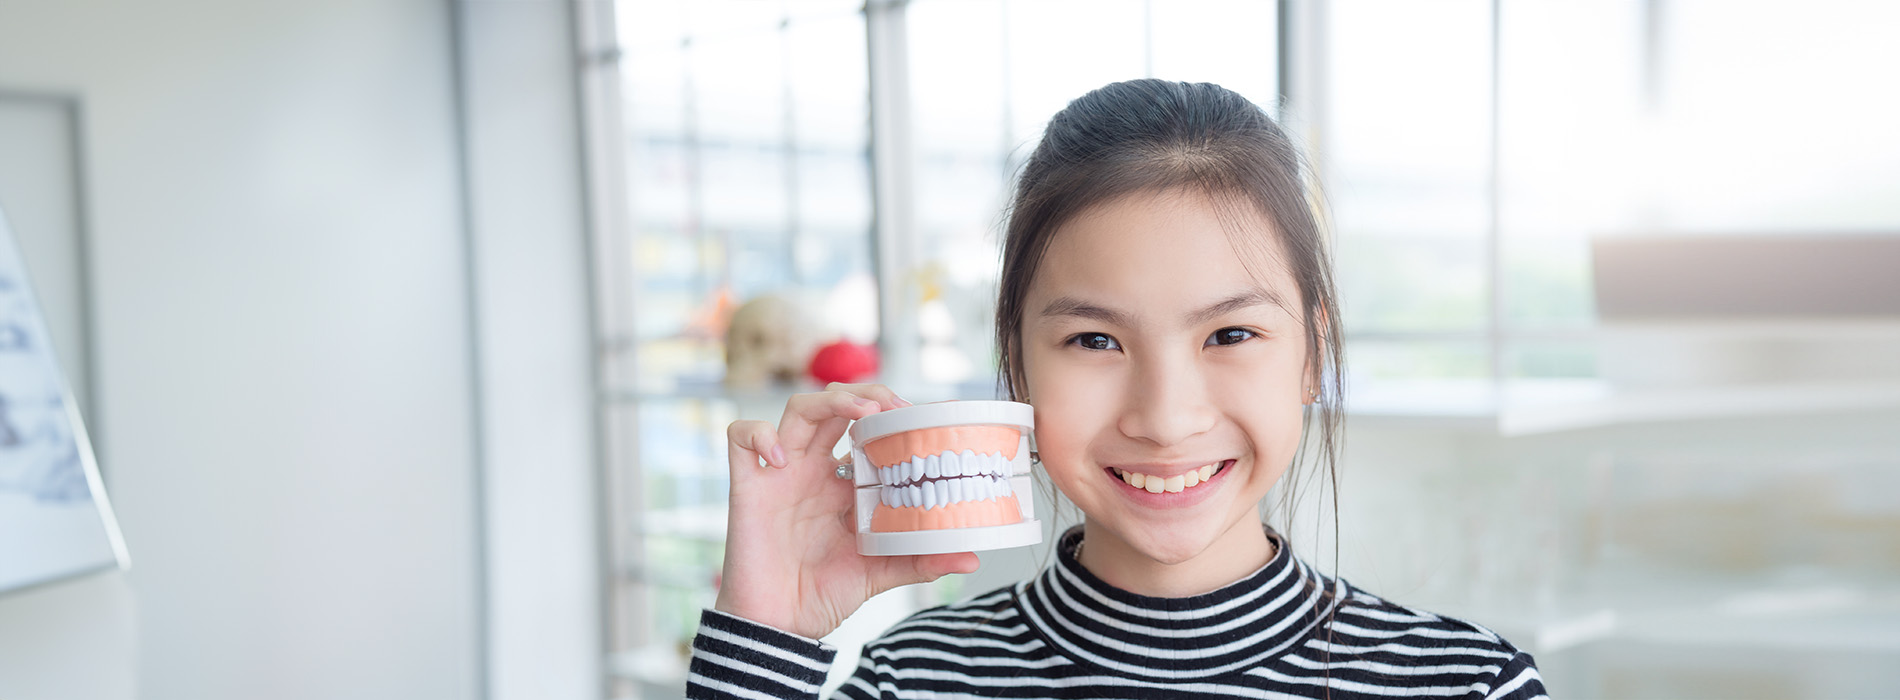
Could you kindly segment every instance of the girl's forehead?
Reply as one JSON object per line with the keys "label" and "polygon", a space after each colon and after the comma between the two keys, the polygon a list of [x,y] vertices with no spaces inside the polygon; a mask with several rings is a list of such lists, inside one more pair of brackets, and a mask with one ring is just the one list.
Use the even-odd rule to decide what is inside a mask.
{"label": "girl's forehead", "polygon": [[[1058,228],[1030,286],[1029,299],[1045,304],[1057,297],[1082,297],[1152,308],[1163,314],[1168,306],[1195,306],[1250,293],[1284,301],[1290,312],[1298,296],[1298,286],[1283,258],[1270,221],[1251,208],[1218,201],[1202,193],[1178,190],[1125,196],[1093,206]],[[1025,309],[1032,317],[1043,311],[1034,305]]]}

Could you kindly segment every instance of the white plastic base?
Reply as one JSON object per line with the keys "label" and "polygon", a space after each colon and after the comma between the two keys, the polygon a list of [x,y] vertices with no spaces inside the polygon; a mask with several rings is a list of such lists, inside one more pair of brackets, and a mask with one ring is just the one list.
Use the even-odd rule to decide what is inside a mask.
{"label": "white plastic base", "polygon": [[1028,519],[1011,525],[967,528],[957,528],[886,533],[862,531],[858,532],[858,550],[860,554],[870,556],[914,555],[981,551],[1034,545],[1042,542],[1042,528],[1038,520]]}

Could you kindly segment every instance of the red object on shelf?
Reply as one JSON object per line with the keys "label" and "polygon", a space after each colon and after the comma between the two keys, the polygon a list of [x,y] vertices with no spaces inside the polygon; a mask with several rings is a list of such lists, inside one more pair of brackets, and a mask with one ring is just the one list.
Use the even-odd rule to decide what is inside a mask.
{"label": "red object on shelf", "polygon": [[833,382],[854,383],[872,378],[877,372],[879,364],[878,351],[874,345],[861,345],[841,340],[823,346],[816,351],[808,367],[808,374],[821,384]]}

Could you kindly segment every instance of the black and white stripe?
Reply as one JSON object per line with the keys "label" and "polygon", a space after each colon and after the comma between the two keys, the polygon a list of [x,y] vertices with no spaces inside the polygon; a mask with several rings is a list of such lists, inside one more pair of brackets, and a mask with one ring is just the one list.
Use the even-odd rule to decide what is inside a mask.
{"label": "black and white stripe", "polygon": [[[1034,579],[960,603],[917,613],[868,646],[855,673],[834,697],[851,698],[1365,698],[1543,698],[1544,689],[1531,657],[1483,627],[1400,606],[1315,572],[1292,555],[1276,533],[1277,555],[1266,566],[1241,581],[1205,595],[1183,598],[1149,598],[1108,586],[1077,564],[1073,554],[1080,528],[1062,537],[1056,563]],[[836,651],[816,642],[708,610],[695,643],[687,694],[694,698],[813,698]]]}

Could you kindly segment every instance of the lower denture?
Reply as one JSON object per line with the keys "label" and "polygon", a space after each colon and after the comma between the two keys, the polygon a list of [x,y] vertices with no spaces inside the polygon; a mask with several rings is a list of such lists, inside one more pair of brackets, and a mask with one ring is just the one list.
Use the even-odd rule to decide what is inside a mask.
{"label": "lower denture", "polygon": [[893,507],[880,503],[872,513],[871,530],[875,532],[900,532],[937,529],[1006,525],[1021,521],[1020,504],[1014,494],[987,500],[962,502],[930,508],[916,507]]}

